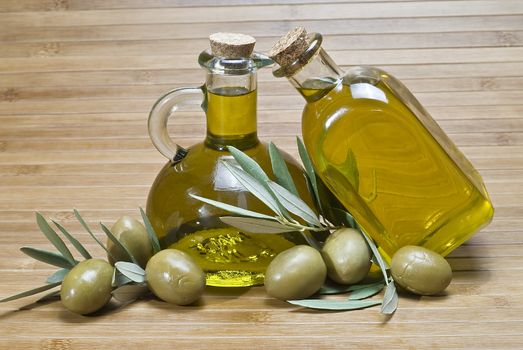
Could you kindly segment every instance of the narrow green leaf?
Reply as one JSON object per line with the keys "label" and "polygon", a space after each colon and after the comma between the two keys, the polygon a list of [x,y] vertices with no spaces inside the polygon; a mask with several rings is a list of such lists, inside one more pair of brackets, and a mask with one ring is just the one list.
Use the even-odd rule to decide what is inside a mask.
{"label": "narrow green leaf", "polygon": [[339,225],[340,223],[338,217],[333,211],[336,208],[343,207],[339,201],[327,187],[322,180],[318,178],[311,160],[301,139],[297,137],[297,141],[300,157],[304,166],[308,181],[310,191],[315,203],[317,209],[323,218],[335,225]]}
{"label": "narrow green leaf", "polygon": [[[306,174],[312,189],[316,202],[320,205],[320,198],[318,190],[318,185],[316,180],[316,176],[312,162],[301,139],[297,136],[297,141],[298,149],[300,157],[305,169]],[[321,212],[321,207],[320,210]]]}
{"label": "narrow green leaf", "polygon": [[116,260],[108,250],[104,244],[96,237],[87,224],[76,209],[74,209],[74,212],[75,216],[84,228],[95,241],[101,246],[112,259],[116,261]]}
{"label": "narrow green leaf", "polygon": [[396,310],[397,309],[399,300],[396,288],[394,283],[393,281],[385,287],[385,291],[383,303],[381,309],[381,313],[384,314],[388,315],[393,314]]}
{"label": "narrow green leaf", "polygon": [[282,211],[279,206],[279,204],[272,194],[268,190],[265,186],[266,185],[259,182],[252,176],[243,170],[224,162],[224,165],[239,182],[251,193],[259,199],[266,205],[274,212],[280,216],[284,216]]}
{"label": "narrow green leaf", "polygon": [[251,158],[243,152],[239,150],[232,146],[227,146],[228,150],[236,161],[244,171],[257,180],[262,183],[270,179],[267,175],[259,165]]}
{"label": "narrow green leaf", "polygon": [[42,232],[47,238],[58,250],[65,259],[66,259],[74,266],[76,262],[70,251],[67,247],[63,241],[58,235],[50,226],[45,219],[41,214],[37,212],[36,215],[36,220],[39,227]]}
{"label": "narrow green leaf", "polygon": [[385,284],[386,283],[378,283],[380,284],[376,284],[368,286],[367,287],[354,290],[350,295],[348,299],[351,300],[359,300],[368,298],[377,294],[384,288]]}
{"label": "narrow green leaf", "polygon": [[115,266],[121,273],[134,282],[141,283],[145,282],[145,274],[146,276],[145,270],[143,270],[138,264],[120,261],[115,263]]}
{"label": "narrow green leaf", "polygon": [[271,162],[273,172],[276,178],[276,182],[295,195],[299,196],[298,192],[295,185],[286,163],[280,151],[272,141],[269,145],[269,151]]}
{"label": "narrow green leaf", "polygon": [[149,237],[149,239],[153,248],[153,254],[155,254],[161,250],[161,247],[155,231],[149,219],[146,214],[142,208],[139,208],[140,210],[141,215]]}
{"label": "narrow green leaf", "polygon": [[322,246],[322,244],[312,235],[310,231],[301,231],[302,236],[310,246],[319,251],[321,250]]}
{"label": "narrow green leaf", "polygon": [[149,292],[147,285],[143,284],[127,284],[123,285],[112,291],[112,294],[114,298],[123,303],[128,303],[136,300],[145,295]]}
{"label": "narrow green leaf", "polygon": [[67,269],[62,269],[58,270],[52,274],[47,278],[46,282],[49,283],[61,282],[69,272],[71,270]]}
{"label": "narrow green leaf", "polygon": [[36,288],[17,294],[0,300],[0,303],[14,300],[37,294],[42,292],[53,288],[60,285],[61,283],[62,282],[57,282],[55,283],[49,284]]}
{"label": "narrow green leaf", "polygon": [[316,180],[318,190],[318,194],[319,198],[317,203],[315,203],[318,210],[321,214],[325,220],[331,223],[336,226],[340,226],[340,222],[337,216],[332,212],[336,208],[343,208],[343,205],[339,201],[323,182],[322,180],[317,177]]}
{"label": "narrow green leaf", "polygon": [[293,300],[287,301],[292,304],[305,307],[314,309],[329,310],[350,310],[361,309],[370,307],[381,304],[381,300],[335,300],[313,299],[305,299],[301,300]]}
{"label": "narrow green leaf", "polygon": [[323,226],[314,212],[303,200],[286,189],[280,185],[271,181],[266,182],[270,188],[273,192],[279,202],[290,212],[298,216],[310,224],[317,227]]}
{"label": "narrow green leaf", "polygon": [[354,228],[359,230],[359,228],[355,220],[351,214],[344,210],[337,208],[333,208],[333,211],[336,217],[347,227]]}
{"label": "narrow green leaf", "polygon": [[[278,208],[275,212],[279,215],[291,220],[290,215],[280,203],[276,199],[267,185],[269,178],[267,175],[257,162],[241,151],[231,146],[227,147],[233,157],[240,167],[241,168],[236,168],[234,164],[224,161],[224,163],[238,170],[241,170],[254,179],[253,186],[259,184],[267,190],[270,196],[266,198],[269,201],[275,202],[273,207]],[[244,187],[254,195],[264,202],[267,206],[272,207],[266,200],[258,197],[257,193],[252,192],[252,188],[248,186],[235,176]]]}
{"label": "narrow green leaf", "polygon": [[351,292],[381,284],[383,284],[382,281],[366,284],[359,284],[347,285],[339,284],[328,279],[324,285],[317,293],[323,295],[341,294]]}
{"label": "narrow green leaf", "polygon": [[252,233],[260,233],[273,234],[289,232],[295,232],[297,228],[290,227],[282,224],[277,221],[272,221],[264,219],[237,217],[227,216],[229,217],[220,217],[220,220],[225,223],[232,226],[244,231]]}
{"label": "narrow green leaf", "polygon": [[118,287],[129,283],[133,281],[129,279],[129,278],[122,274],[119,270],[115,268],[113,273],[112,284],[113,287]]}
{"label": "narrow green leaf", "polygon": [[235,214],[250,217],[264,219],[273,220],[274,218],[268,215],[259,213],[238,207],[210,199],[192,194],[188,194],[192,197],[196,199],[206,203],[227,211]]}
{"label": "narrow green leaf", "polygon": [[72,264],[65,258],[59,253],[48,251],[30,247],[23,247],[19,249],[25,254],[35,259],[54,266],[70,269],[75,266]]}
{"label": "narrow green leaf", "polygon": [[135,258],[126,246],[121,243],[112,233],[104,224],[100,223],[100,225],[102,229],[110,240],[117,246],[126,253],[126,254],[130,261],[131,261],[136,264],[138,264],[137,260]]}
{"label": "narrow green leaf", "polygon": [[71,235],[63,226],[56,222],[56,221],[52,220],[52,221],[59,229],[77,250],[85,259],[91,259],[92,257],[89,253],[78,240]]}
{"label": "narrow green leaf", "polygon": [[364,231],[363,229],[359,229],[360,232],[366,241],[371,250],[373,254],[373,256],[377,262],[381,270],[384,277],[384,279],[387,285],[389,284],[389,281],[387,273],[388,268],[389,268],[387,263],[386,263],[374,242]]}

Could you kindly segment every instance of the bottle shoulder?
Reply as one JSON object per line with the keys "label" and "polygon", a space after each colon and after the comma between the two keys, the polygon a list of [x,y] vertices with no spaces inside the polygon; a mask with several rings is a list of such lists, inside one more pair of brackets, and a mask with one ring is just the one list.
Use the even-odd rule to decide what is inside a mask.
{"label": "bottle shoulder", "polygon": [[342,84],[349,85],[357,83],[367,83],[375,85],[379,83],[384,78],[391,75],[383,70],[379,68],[371,66],[355,66],[346,70],[342,78]]}
{"label": "bottle shoulder", "polygon": [[[213,183],[215,186],[221,182],[228,183],[227,179],[232,177],[223,165],[223,162],[235,162],[233,156],[227,151],[221,151],[208,147],[203,141],[188,148],[187,155],[179,162],[175,164],[169,163],[165,164],[157,176],[154,187],[164,184],[172,185],[177,182],[177,187],[184,186],[193,186],[196,182],[208,186]],[[274,178],[269,151],[269,143],[261,141],[253,147],[242,151],[257,162],[270,178]],[[303,169],[293,156],[286,152],[280,149],[280,152],[292,176],[298,179],[302,177]]]}

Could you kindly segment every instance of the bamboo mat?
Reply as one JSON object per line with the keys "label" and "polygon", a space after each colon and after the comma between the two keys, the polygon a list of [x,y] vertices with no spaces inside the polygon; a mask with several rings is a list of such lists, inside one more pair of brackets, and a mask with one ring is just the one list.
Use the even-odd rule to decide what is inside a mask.
{"label": "bamboo mat", "polygon": [[[20,253],[19,246],[51,248],[35,225],[35,210],[64,224],[99,257],[104,255],[74,220],[72,209],[77,207],[94,227],[100,220],[109,224],[123,214],[138,216],[138,207],[144,206],[148,188],[165,161],[148,140],[146,118],[151,105],[163,93],[175,87],[200,85],[205,77],[195,61],[198,53],[207,46],[207,35],[217,31],[240,31],[258,37],[257,50],[264,51],[282,34],[297,24],[324,34],[324,47],[342,67],[362,64],[379,66],[402,79],[483,175],[497,212],[493,223],[449,256],[455,277],[445,297],[402,296],[396,314],[390,319],[379,314],[377,308],[352,312],[323,312],[304,310],[267,297],[262,288],[225,290],[209,288],[199,304],[180,308],[157,301],[142,301],[88,318],[68,313],[59,302],[32,305],[36,297],[0,305],[0,348],[71,349],[171,348],[186,349],[430,349],[523,349],[523,81],[523,0],[422,1],[252,0],[0,0],[0,262],[0,298],[41,285],[52,270]],[[294,136],[300,133],[300,112],[303,102],[287,81],[274,79],[267,69],[259,74],[259,134],[262,139],[271,140],[296,156]],[[202,139],[205,129],[202,113],[185,111],[172,122],[171,135],[186,147]]]}

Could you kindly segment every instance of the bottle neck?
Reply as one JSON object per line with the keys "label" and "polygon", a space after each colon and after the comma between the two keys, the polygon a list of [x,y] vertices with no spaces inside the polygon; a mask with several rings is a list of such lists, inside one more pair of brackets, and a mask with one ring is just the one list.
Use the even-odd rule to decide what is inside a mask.
{"label": "bottle neck", "polygon": [[255,70],[242,74],[225,74],[222,72],[208,72],[206,82],[206,98],[207,136],[205,142],[206,146],[219,150],[225,150],[227,146],[233,146],[239,149],[247,149],[253,147],[258,144],[257,131],[257,86],[256,71]]}
{"label": "bottle neck", "polygon": [[273,73],[276,77],[285,76],[304,98],[309,102],[313,102],[320,99],[332,89],[339,84],[343,77],[343,71],[321,47],[322,38],[320,34],[312,34],[309,48],[294,62],[284,67],[275,66]]}

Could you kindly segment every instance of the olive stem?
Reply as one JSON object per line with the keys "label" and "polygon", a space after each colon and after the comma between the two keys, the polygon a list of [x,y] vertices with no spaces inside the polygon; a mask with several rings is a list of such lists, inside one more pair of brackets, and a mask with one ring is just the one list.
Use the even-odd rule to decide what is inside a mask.
{"label": "olive stem", "polygon": [[284,217],[279,217],[278,220],[281,224],[294,228],[300,231],[302,235],[309,245],[317,250],[321,250],[321,244],[311,235],[305,231],[321,232],[329,230],[335,230],[340,228],[340,227],[328,225],[324,225],[320,227],[314,227],[306,226],[301,224],[295,220],[290,221]]}

